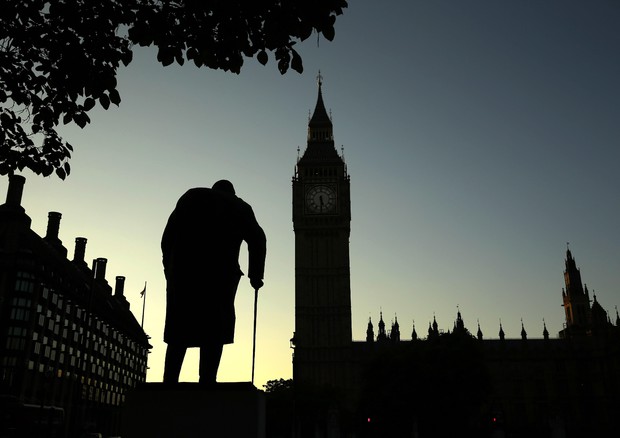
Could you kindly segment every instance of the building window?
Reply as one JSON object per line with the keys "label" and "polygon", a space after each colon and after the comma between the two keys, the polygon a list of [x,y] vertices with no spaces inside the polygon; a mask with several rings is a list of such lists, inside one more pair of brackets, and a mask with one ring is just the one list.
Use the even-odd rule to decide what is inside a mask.
{"label": "building window", "polygon": [[34,276],[27,272],[18,272],[17,275],[15,287],[15,290],[28,293],[32,293],[34,290]]}
{"label": "building window", "polygon": [[25,346],[25,339],[13,337],[7,337],[6,348],[10,350],[23,350]]}
{"label": "building window", "polygon": [[30,311],[22,308],[15,308],[11,309],[11,314],[10,318],[14,320],[24,321],[28,320],[30,315]]}

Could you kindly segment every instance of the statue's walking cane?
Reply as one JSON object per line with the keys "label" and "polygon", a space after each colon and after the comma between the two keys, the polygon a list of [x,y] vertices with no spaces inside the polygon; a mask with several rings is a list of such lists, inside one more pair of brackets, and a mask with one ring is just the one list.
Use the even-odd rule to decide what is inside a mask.
{"label": "statue's walking cane", "polygon": [[255,362],[256,340],[256,334],[257,312],[258,290],[258,288],[255,289],[254,311],[253,334],[253,339],[252,362],[252,377],[251,381],[253,385],[254,379]]}

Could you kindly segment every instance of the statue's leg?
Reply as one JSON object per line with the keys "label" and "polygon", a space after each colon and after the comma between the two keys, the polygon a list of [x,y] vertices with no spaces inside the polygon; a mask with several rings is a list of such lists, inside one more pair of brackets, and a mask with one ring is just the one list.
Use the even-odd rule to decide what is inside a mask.
{"label": "statue's leg", "polygon": [[187,347],[172,344],[168,344],[166,352],[164,373],[163,382],[166,383],[178,383],[181,369]]}
{"label": "statue's leg", "polygon": [[223,344],[214,344],[204,345],[200,347],[200,363],[199,367],[200,379],[199,378],[200,383],[215,383],[223,348]]}

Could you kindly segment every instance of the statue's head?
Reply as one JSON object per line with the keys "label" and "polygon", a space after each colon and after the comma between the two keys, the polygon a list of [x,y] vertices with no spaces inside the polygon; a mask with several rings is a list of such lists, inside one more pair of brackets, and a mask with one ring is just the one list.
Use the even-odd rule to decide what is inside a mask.
{"label": "statue's head", "polygon": [[230,194],[235,195],[235,190],[233,185],[230,181],[226,180],[219,180],[213,184],[212,189]]}

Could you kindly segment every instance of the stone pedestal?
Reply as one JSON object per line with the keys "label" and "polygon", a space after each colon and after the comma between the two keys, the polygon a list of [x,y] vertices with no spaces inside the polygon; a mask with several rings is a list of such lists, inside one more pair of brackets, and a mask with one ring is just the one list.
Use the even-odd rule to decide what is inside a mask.
{"label": "stone pedestal", "polygon": [[264,393],[248,382],[240,383],[219,383],[207,386],[196,383],[165,384],[161,383],[146,383],[127,394],[122,417],[122,438],[128,438],[167,438],[200,437],[239,438],[265,438],[265,404]]}

